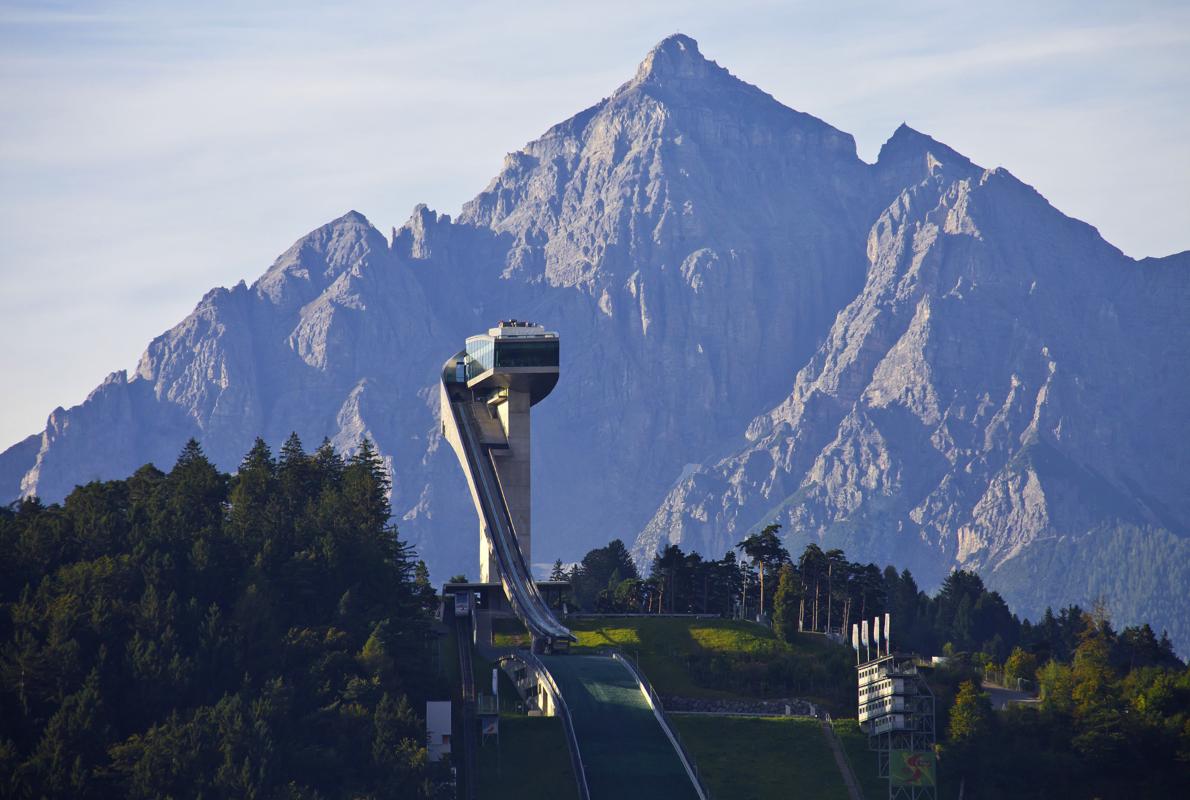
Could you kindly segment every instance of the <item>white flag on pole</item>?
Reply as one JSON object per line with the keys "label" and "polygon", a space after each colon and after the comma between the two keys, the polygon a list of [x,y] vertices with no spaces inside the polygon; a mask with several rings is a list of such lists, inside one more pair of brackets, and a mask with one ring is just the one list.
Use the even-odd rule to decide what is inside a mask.
{"label": "white flag on pole", "polygon": [[867,620],[863,620],[861,628],[861,640],[865,647],[869,647],[869,626]]}
{"label": "white flag on pole", "polygon": [[878,615],[873,621],[873,639],[877,652],[879,657],[881,644],[881,621]]}
{"label": "white flag on pole", "polygon": [[853,648],[858,652],[860,643],[859,640],[859,623],[853,623],[852,634],[851,639]]}
{"label": "white flag on pole", "polygon": [[887,656],[891,654],[891,616],[889,612],[886,612],[884,616],[884,635]]}

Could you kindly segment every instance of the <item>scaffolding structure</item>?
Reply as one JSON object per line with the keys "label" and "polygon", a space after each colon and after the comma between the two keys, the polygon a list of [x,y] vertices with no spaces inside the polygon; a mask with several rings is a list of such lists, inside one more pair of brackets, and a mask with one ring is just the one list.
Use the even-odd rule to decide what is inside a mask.
{"label": "scaffolding structure", "polygon": [[[916,656],[891,654],[888,639],[883,640],[885,653],[881,655],[880,629],[879,622],[874,625],[876,658],[870,658],[865,621],[862,641],[869,658],[857,665],[858,689],[858,723],[869,738],[869,748],[877,754],[879,777],[889,780],[888,800],[937,800],[935,764],[935,702],[933,693],[920,670]],[[860,633],[857,625],[853,632],[853,645],[859,655]],[[888,622],[886,617],[885,628],[887,638]]]}

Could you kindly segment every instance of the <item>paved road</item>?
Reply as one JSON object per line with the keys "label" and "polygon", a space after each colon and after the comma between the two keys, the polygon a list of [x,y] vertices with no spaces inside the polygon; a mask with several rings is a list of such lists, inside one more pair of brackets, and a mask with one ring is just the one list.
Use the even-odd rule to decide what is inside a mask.
{"label": "paved road", "polygon": [[646,702],[635,679],[626,667],[609,657],[566,655],[540,657],[557,683],[570,711],[586,772],[592,800],[653,800],[660,797],[669,800],[697,800],[697,795],[679,757]]}
{"label": "paved road", "polygon": [[1038,698],[1030,692],[1024,692],[983,682],[982,690],[987,693],[995,710],[1005,710],[1010,703],[1029,703],[1038,702]]}

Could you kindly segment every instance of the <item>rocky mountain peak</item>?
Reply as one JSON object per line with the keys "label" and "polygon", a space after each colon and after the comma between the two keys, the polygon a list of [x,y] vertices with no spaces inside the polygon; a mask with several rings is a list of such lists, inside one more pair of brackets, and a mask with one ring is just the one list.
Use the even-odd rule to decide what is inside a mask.
{"label": "rocky mountain peak", "polygon": [[877,161],[878,169],[885,179],[898,186],[909,185],[941,172],[952,180],[977,175],[982,171],[966,157],[939,141],[902,123],[880,149]]}
{"label": "rocky mountain peak", "polygon": [[372,253],[387,252],[388,242],[380,232],[359,212],[353,210],[299,238],[285,253],[283,253],[253,287],[262,295],[267,296],[276,306],[293,307],[302,305],[316,297],[342,273],[368,257]]}
{"label": "rocky mountain peak", "polygon": [[647,82],[659,83],[673,80],[684,81],[702,79],[722,73],[727,74],[726,70],[703,56],[695,40],[683,34],[676,33],[667,37],[653,47],[639,66],[631,85]]}
{"label": "rocky mountain peak", "polygon": [[[503,169],[481,194],[464,206],[458,221],[467,226],[486,228],[516,241],[502,270],[505,275],[520,273],[555,285],[582,286],[599,296],[610,282],[631,293],[630,305],[647,305],[626,282],[635,271],[644,274],[682,264],[699,251],[706,264],[719,246],[741,253],[781,230],[779,238],[789,238],[793,229],[820,230],[807,220],[820,214],[834,217],[842,197],[868,193],[853,138],[812,116],[792,109],[703,56],[693,38],[675,33],[652,48],[633,77],[606,99],[553,128],[506,159]],[[838,181],[834,169],[852,174],[855,180]],[[827,197],[830,212],[816,201]],[[699,281],[687,273],[692,289]]]}
{"label": "rocky mountain peak", "polygon": [[425,260],[431,258],[433,253],[433,244],[442,236],[449,236],[451,220],[449,215],[437,213],[425,204],[418,204],[414,209],[408,221],[400,228],[393,228],[392,245],[393,251],[410,260]]}
{"label": "rocky mountain peak", "polygon": [[638,106],[643,98],[646,109],[657,103],[664,105],[671,114],[692,110],[697,114],[729,114],[752,122],[762,120],[772,123],[796,117],[812,124],[824,125],[821,121],[786,107],[766,92],[734,75],[730,71],[704,56],[695,40],[683,34],[673,34],[654,46],[640,64],[633,78],[618,88],[607,105],[612,109]]}

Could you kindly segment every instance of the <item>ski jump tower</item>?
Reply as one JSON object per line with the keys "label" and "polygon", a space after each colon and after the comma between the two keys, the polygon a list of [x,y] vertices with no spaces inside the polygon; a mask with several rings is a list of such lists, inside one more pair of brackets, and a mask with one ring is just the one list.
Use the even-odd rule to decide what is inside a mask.
{"label": "ski jump tower", "polygon": [[463,467],[480,522],[479,566],[481,584],[500,582],[514,610],[535,637],[549,649],[563,647],[573,637],[556,619],[531,576],[531,545],[530,408],[551,393],[559,378],[559,335],[533,323],[511,320],[467,339],[465,348],[447,361],[442,370],[441,409],[444,434]]}

